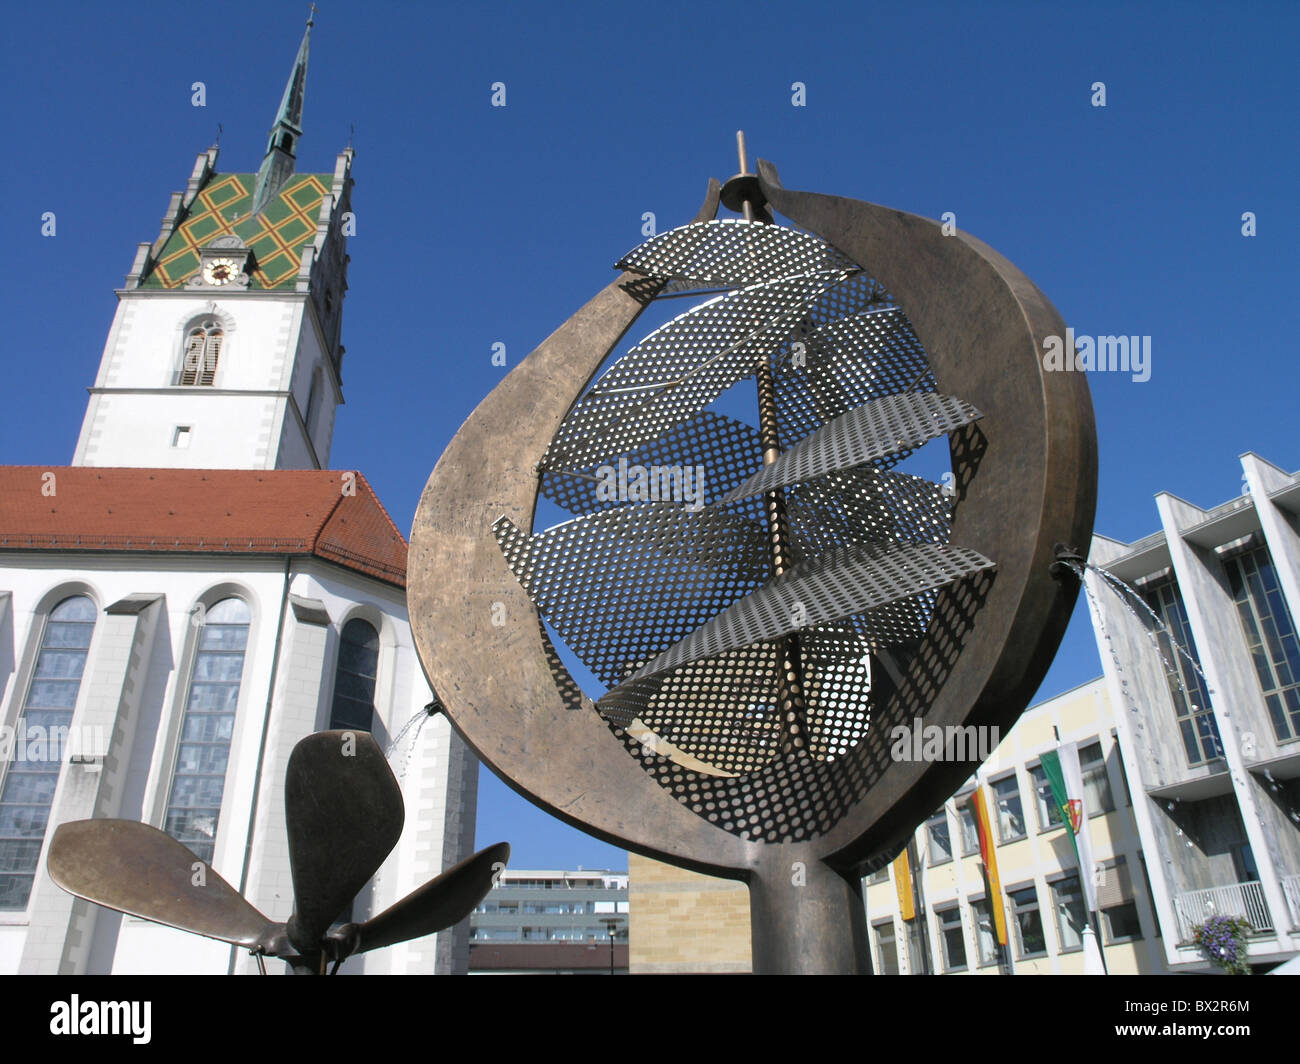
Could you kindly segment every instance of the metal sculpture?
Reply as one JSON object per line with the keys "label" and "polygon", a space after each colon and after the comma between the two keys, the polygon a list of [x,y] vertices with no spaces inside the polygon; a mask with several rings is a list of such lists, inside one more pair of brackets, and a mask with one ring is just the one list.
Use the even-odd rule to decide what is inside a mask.
{"label": "metal sculpture", "polygon": [[[755,972],[868,972],[861,876],[893,856],[909,833],[973,772],[972,761],[893,761],[889,736],[897,725],[1010,727],[1046,673],[1074,605],[1078,586],[1048,572],[1062,546],[1089,541],[1095,504],[1096,439],[1085,376],[1045,371],[1039,356],[1045,337],[1066,335],[1060,315],[1022,273],[981,241],[928,220],[860,201],[785,190],[770,163],[748,174],[741,145],[741,173],[710,190],[697,219],[625,255],[619,276],[515,368],[462,425],[433,470],[416,516],[409,559],[409,604],[418,651],[454,725],[498,776],[551,813],[614,844],[700,872],[743,880],[749,885]],[[596,378],[602,363],[652,300],[695,293],[714,297],[657,330]],[[892,467],[929,439],[948,437],[953,491]],[[717,398],[748,377],[757,382],[757,426],[726,415]],[[580,690],[552,645],[551,630],[608,690],[594,702]],[[578,516],[546,531],[531,533],[539,493]],[[710,472],[687,501],[675,487],[695,465]],[[720,201],[744,217],[716,219]]]}
{"label": "metal sculpture", "polygon": [[401,792],[381,749],[369,733],[335,731],[315,733],[298,742],[291,754],[285,781],[285,806],[295,909],[286,923],[271,922],[186,846],[154,827],[131,820],[93,819],[60,824],[52,839],[47,865],[53,882],[71,894],[111,909],[250,950],[265,975],[264,956],[283,959],[295,974],[323,974],[330,961],[333,975],[347,957],[435,933],[464,919],[491,888],[496,873],[505,866],[511,848],[504,842],[488,847],[436,877],[383,912],[363,922],[331,926],[382,863],[399,839],[405,817]]}

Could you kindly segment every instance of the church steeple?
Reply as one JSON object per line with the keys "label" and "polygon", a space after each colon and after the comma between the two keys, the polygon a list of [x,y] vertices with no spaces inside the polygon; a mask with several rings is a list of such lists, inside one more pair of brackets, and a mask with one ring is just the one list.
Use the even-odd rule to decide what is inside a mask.
{"label": "church steeple", "polygon": [[297,173],[294,156],[301,125],[310,29],[308,22],[260,170],[218,173],[216,146],[198,155],[186,191],[173,193],[157,239],[138,246],[91,393],[73,465],[222,469],[315,469],[328,467],[336,410],[343,404],[341,321],[348,284],[347,238],[356,231],[351,202],[353,150],[340,152],[332,172]]}
{"label": "church steeple", "polygon": [[253,214],[260,212],[294,172],[297,140],[302,136],[302,116],[311,29],[314,23],[315,4],[312,9],[274,124],[270,132],[266,153],[259,169],[252,207]]}

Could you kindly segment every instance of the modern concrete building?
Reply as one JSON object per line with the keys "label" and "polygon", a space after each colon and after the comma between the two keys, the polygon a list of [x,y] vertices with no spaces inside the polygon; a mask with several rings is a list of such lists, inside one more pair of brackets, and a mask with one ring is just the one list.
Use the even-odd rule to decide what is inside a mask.
{"label": "modern concrete building", "polygon": [[[1116,974],[1165,971],[1160,928],[1145,880],[1143,846],[1133,812],[1113,714],[1103,681],[1099,679],[1029,709],[976,775],[915,832],[911,872],[917,879],[918,917],[904,920],[897,866],[889,866],[863,881],[873,967],[877,974],[1067,974],[1083,972],[1082,936],[1083,903],[1076,862],[1068,836],[1049,794],[1038,760],[1059,741],[1078,743],[1091,814],[1088,827],[1099,872],[1103,953],[1110,970]],[[742,884],[699,875],[634,856],[629,863],[633,916],[630,962],[631,973],[741,972],[750,970],[748,893]],[[1002,964],[993,936],[992,911],[973,822],[965,801],[978,782],[994,805],[991,810],[1009,937],[1009,958]]]}
{"label": "modern concrete building", "polygon": [[484,943],[607,943],[611,926],[618,941],[626,941],[629,909],[627,874],[600,870],[548,870],[504,869],[497,878],[495,886],[471,916],[471,948]]}
{"label": "modern concrete building", "polygon": [[[1143,605],[1120,596],[1097,572],[1089,572],[1087,585],[1108,694],[1115,709],[1127,771],[1135,792],[1134,814],[1145,848],[1167,964],[1176,971],[1205,965],[1188,940],[1193,927],[1215,912],[1245,916],[1257,931],[1250,941],[1250,960],[1262,964],[1285,960],[1300,952],[1300,653],[1295,622],[1300,609],[1300,474],[1290,474],[1249,452],[1242,456],[1242,493],[1207,511],[1165,492],[1155,496],[1161,530],[1130,545],[1097,535],[1089,559],[1137,589]],[[1189,651],[1178,653],[1152,618],[1153,612]]]}
{"label": "modern concrete building", "polygon": [[[907,873],[896,863],[867,878],[864,885],[874,972],[878,974],[1081,974],[1084,970],[1082,931],[1086,915],[1078,865],[1068,833],[1039,762],[1043,754],[1065,741],[1077,743],[1089,816],[1086,824],[1096,861],[1102,951],[1111,974],[1159,973],[1165,970],[1160,927],[1146,885],[1143,851],[1111,704],[1103,681],[1099,679],[1029,708],[976,774],[916,831]],[[989,896],[974,818],[966,800],[978,784],[987,799],[1003,896]],[[997,949],[992,906],[1002,904],[1008,932],[1008,957]],[[912,919],[904,919],[900,894],[913,892],[908,875],[917,878]]]}
{"label": "modern concrete building", "polygon": [[628,975],[628,946],[625,940],[602,943],[593,941],[536,943],[488,942],[471,944],[469,970],[470,975]]}
{"label": "modern concrete building", "polygon": [[[346,287],[352,151],[342,152],[332,174],[295,174],[308,50],[305,34],[258,173],[218,173],[216,148],[200,153],[185,193],[174,193],[157,240],[140,245],[119,300],[71,466],[0,466],[0,973],[217,973],[256,971],[253,959],[221,943],[108,912],[61,891],[45,872],[50,839],[60,822],[96,817],[139,820],[170,832],[274,921],[289,917],[292,894],[283,806],[285,769],[292,748],[305,734],[332,727],[372,731],[384,746],[433,699],[412,643],[405,598],[407,544],[362,474],[326,469],[342,384],[341,310]],[[393,753],[404,766],[405,829],[398,845],[353,908],[354,920],[379,911],[471,852],[478,764],[443,718],[425,719],[425,728]],[[349,960],[342,971],[450,973],[467,967],[468,926]]]}
{"label": "modern concrete building", "polygon": [[[882,869],[863,883],[876,972],[1068,974],[1084,970],[1080,934],[1082,910],[1076,857],[1052,805],[1039,760],[1059,740],[1077,742],[1091,813],[1087,826],[1099,873],[1102,948],[1112,974],[1214,971],[1190,940],[1194,927],[1213,914],[1243,915],[1252,925],[1249,960],[1265,968],[1300,953],[1300,652],[1294,620],[1300,607],[1300,476],[1247,453],[1240,496],[1207,511],[1165,493],[1156,496],[1162,530],[1130,545],[1095,536],[1089,560],[1136,588],[1138,603],[1093,570],[1087,574],[1087,590],[1104,677],[1030,708],[971,780],[916,831],[910,851],[921,902],[915,918],[904,921],[896,865]],[[630,963],[633,971],[748,970],[739,919],[748,910],[744,887],[633,857],[630,864],[634,916]],[[999,964],[977,838],[964,799],[977,782],[986,787],[1008,923],[1010,956]],[[1189,651],[1178,653],[1152,615]]]}

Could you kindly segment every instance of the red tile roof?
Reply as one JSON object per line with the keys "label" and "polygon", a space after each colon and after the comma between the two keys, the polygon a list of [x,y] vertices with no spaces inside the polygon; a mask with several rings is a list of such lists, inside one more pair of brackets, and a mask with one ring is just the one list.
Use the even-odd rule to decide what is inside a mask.
{"label": "red tile roof", "polygon": [[310,554],[404,588],[408,545],[362,474],[330,470],[204,470],[74,467],[0,466],[0,550],[137,551]]}

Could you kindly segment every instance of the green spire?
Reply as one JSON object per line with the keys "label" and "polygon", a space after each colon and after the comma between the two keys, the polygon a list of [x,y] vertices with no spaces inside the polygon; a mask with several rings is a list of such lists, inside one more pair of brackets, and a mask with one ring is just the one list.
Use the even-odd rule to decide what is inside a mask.
{"label": "green spire", "polygon": [[270,132],[267,150],[259,170],[251,211],[256,214],[267,205],[294,171],[296,144],[302,133],[302,116],[311,29],[314,23],[314,4],[273,126]]}

